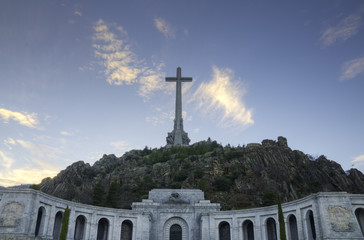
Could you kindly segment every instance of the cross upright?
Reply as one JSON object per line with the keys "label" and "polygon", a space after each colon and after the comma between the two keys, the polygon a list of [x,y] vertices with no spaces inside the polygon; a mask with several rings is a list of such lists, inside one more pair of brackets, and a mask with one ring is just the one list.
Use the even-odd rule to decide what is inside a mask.
{"label": "cross upright", "polygon": [[168,133],[168,135],[166,139],[167,141],[167,146],[176,145],[188,145],[190,141],[186,132],[185,133],[183,129],[182,108],[182,89],[181,82],[192,82],[192,78],[190,77],[182,77],[181,74],[181,69],[179,66],[177,69],[177,76],[175,77],[167,77],[164,79],[168,82],[176,82],[176,98],[175,111],[174,128],[172,132]]}

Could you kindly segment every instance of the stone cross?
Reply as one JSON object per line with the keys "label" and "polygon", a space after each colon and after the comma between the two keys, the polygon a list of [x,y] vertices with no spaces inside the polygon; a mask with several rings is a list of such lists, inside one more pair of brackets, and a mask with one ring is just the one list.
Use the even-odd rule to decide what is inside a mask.
{"label": "stone cross", "polygon": [[167,141],[167,146],[176,145],[184,145],[184,146],[189,144],[190,140],[187,133],[183,130],[182,108],[182,88],[181,83],[184,82],[192,82],[192,78],[190,77],[182,77],[181,74],[181,69],[179,66],[177,69],[177,76],[175,77],[167,77],[164,79],[168,82],[176,82],[176,98],[175,111],[174,128],[172,132],[168,133],[168,135],[166,139]]}

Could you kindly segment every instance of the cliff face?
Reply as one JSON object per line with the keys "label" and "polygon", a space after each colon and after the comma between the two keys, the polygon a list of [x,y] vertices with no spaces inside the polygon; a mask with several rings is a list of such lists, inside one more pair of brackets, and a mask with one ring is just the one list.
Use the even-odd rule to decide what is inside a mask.
{"label": "cliff face", "polygon": [[188,147],[178,147],[155,149],[133,150],[118,158],[113,155],[105,155],[92,166],[81,161],[75,163],[59,173],[55,178],[45,178],[38,187],[44,192],[62,198],[79,202],[113,207],[130,208],[131,203],[146,198],[149,190],[153,188],[198,188],[204,191],[207,199],[221,203],[223,209],[237,209],[275,204],[276,195],[279,194],[283,202],[294,200],[319,191],[344,191],[352,193],[364,193],[364,175],[359,171],[354,169],[344,172],[340,165],[322,156],[315,159],[297,150],[292,150],[288,147],[286,138],[279,137],[277,141],[269,140],[263,140],[261,144],[251,144],[241,147],[222,146],[213,141],[203,141]]}

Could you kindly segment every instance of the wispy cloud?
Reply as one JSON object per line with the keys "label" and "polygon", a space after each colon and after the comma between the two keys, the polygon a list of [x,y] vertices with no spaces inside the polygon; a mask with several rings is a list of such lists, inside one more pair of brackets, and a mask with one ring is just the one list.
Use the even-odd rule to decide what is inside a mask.
{"label": "wispy cloud", "polygon": [[73,132],[63,131],[62,131],[59,133],[63,136],[72,136],[75,134]]}
{"label": "wispy cloud", "polygon": [[138,94],[143,97],[144,97],[145,100],[149,100],[149,99],[154,92],[157,91],[171,92],[171,90],[175,87],[170,84],[169,84],[164,81],[165,77],[165,73],[162,71],[162,67],[164,67],[164,64],[153,64],[153,68],[147,68],[140,77],[139,80],[140,88],[139,86]]}
{"label": "wispy cloud", "polygon": [[[94,37],[94,41],[96,42],[93,46],[95,49],[95,53],[99,58],[103,59],[103,63],[105,67],[105,73],[107,77],[107,80],[110,85],[116,85],[131,84],[136,82],[138,75],[144,70],[137,67],[138,63],[135,54],[131,51],[129,46],[123,40],[119,39],[117,35],[111,31],[104,21],[100,19],[94,27],[95,32]],[[122,27],[115,27],[115,28],[119,35],[125,36],[126,34]]]}
{"label": "wispy cloud", "polygon": [[[4,144],[13,148],[11,152],[0,151],[0,185],[5,186],[9,186],[18,184],[39,183],[43,178],[55,176],[62,168],[57,164],[66,161],[66,159],[62,150],[62,146],[57,147],[53,147],[49,145],[40,143],[36,141],[28,141],[21,139],[15,139],[9,138],[3,142]],[[20,165],[19,159],[19,155],[22,161]],[[37,139],[41,141],[41,138]]]}
{"label": "wispy cloud", "polygon": [[322,34],[320,38],[320,40],[323,46],[326,47],[333,45],[335,42],[339,41],[343,42],[350,38],[351,37],[357,34],[362,23],[361,15],[357,13],[350,15],[344,19],[339,22],[337,26],[327,28]]}
{"label": "wispy cloud", "polygon": [[12,150],[12,145],[16,144],[15,140],[13,138],[9,138],[4,140],[4,145],[10,150]]}
{"label": "wispy cloud", "polygon": [[61,154],[63,153],[62,148],[53,147],[45,144],[34,143],[34,142],[19,139],[15,141],[18,144],[29,151],[36,159],[59,159]]}
{"label": "wispy cloud", "polygon": [[14,169],[10,169],[6,171],[1,171],[0,169],[0,185],[5,187],[23,184],[29,184],[40,183],[43,178],[56,176],[55,175],[60,171],[60,169],[54,170],[50,169],[46,169],[41,166],[37,165],[28,165],[23,167]]}
{"label": "wispy cloud", "polygon": [[36,113],[32,113],[30,114],[26,112],[22,112],[22,113],[9,110],[1,108],[0,111],[0,118],[2,118],[4,123],[8,123],[10,119],[15,121],[24,126],[31,128],[39,128],[39,122],[37,118],[37,114]]}
{"label": "wispy cloud", "polygon": [[355,159],[351,162],[354,164],[358,166],[364,165],[364,154],[362,154],[354,158]]}
{"label": "wispy cloud", "polygon": [[203,112],[210,115],[219,116],[219,124],[223,127],[236,127],[240,129],[244,129],[254,124],[254,120],[252,118],[252,110],[248,109],[247,108],[242,100],[245,91],[239,83],[233,81],[233,71],[230,69],[220,69],[214,66],[212,80],[207,83],[202,83],[193,95],[192,100],[197,101],[199,110],[200,108]]}
{"label": "wispy cloud", "polygon": [[22,184],[39,183],[44,177],[54,176],[61,170],[56,166],[48,162],[42,161],[37,161],[25,163],[22,164],[22,167],[13,167],[15,160],[11,157],[10,157],[4,152],[0,151],[0,166],[2,166],[0,169],[0,185],[5,187],[10,186]]}
{"label": "wispy cloud", "polygon": [[174,111],[165,112],[160,109],[158,109],[156,115],[152,116],[149,116],[145,118],[146,122],[151,123],[155,126],[162,124],[163,124],[167,121],[171,122],[172,121],[174,120]]}
{"label": "wispy cloud", "polygon": [[153,62],[152,67],[147,67],[144,61],[138,59],[137,55],[132,50],[131,46],[127,42],[127,32],[122,27],[111,24],[106,24],[101,18],[94,26],[95,33],[93,38],[94,42],[93,46],[95,50],[95,55],[102,60],[102,63],[105,68],[104,72],[107,78],[107,82],[111,85],[124,85],[139,84],[138,94],[146,100],[149,100],[150,96],[156,91],[168,89],[168,87],[163,80],[165,74],[160,70],[164,65],[161,63],[157,64]]}
{"label": "wispy cloud", "polygon": [[0,160],[1,158],[0,164],[3,168],[8,169],[10,168],[15,161],[16,160],[14,160],[11,158],[6,156],[4,152],[0,151]]}
{"label": "wispy cloud", "polygon": [[167,38],[175,38],[175,34],[173,29],[169,23],[165,20],[161,18],[155,18],[154,21],[155,27]]}
{"label": "wispy cloud", "polygon": [[82,12],[78,11],[75,11],[74,13],[75,15],[82,16],[83,15]]}
{"label": "wispy cloud", "polygon": [[340,77],[339,80],[342,81],[348,80],[353,78],[359,75],[364,73],[364,57],[360,58],[354,59],[344,63],[342,67],[342,72]]}
{"label": "wispy cloud", "polygon": [[130,147],[128,143],[124,141],[117,141],[115,142],[111,142],[110,145],[118,150],[122,151],[126,151],[130,149]]}

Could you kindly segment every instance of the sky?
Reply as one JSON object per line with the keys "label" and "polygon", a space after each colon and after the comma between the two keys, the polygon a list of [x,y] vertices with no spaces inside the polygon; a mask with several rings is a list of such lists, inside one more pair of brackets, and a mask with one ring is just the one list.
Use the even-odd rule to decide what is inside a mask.
{"label": "sky", "polygon": [[289,147],[317,157],[322,155],[341,164],[345,171],[353,167],[364,171],[364,2],[357,0],[266,1],[168,0],[82,1],[60,0],[0,0],[0,185],[7,186],[40,182],[44,177],[52,177],[74,162],[82,160],[92,165],[105,154],[120,156],[131,149],[158,148],[166,145],[167,133],[173,130],[175,99],[175,83],[165,82],[165,77],[175,77],[177,67],[182,67],[182,77],[193,77],[193,82],[184,82],[182,102],[184,125],[192,144],[210,138],[224,145],[240,146],[282,136],[287,138]]}

